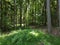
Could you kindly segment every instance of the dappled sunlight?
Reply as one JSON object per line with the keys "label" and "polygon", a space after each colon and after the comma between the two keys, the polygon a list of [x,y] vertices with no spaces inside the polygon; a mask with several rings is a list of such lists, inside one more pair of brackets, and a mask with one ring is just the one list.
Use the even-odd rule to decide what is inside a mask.
{"label": "dappled sunlight", "polygon": [[34,31],[32,31],[30,32],[29,33],[35,36],[38,36],[40,34]]}
{"label": "dappled sunlight", "polygon": [[8,2],[13,1],[11,0],[5,0]]}
{"label": "dappled sunlight", "polygon": [[16,30],[18,31],[13,31],[8,34],[4,34],[0,35],[0,37],[4,38],[4,37],[16,34],[22,30]]}
{"label": "dappled sunlight", "polygon": [[3,38],[7,36],[9,34],[2,34],[1,36],[0,34],[0,38]]}

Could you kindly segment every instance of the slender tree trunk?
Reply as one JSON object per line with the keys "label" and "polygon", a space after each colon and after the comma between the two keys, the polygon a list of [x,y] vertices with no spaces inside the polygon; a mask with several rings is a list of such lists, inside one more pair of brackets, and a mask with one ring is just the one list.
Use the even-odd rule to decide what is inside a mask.
{"label": "slender tree trunk", "polygon": [[60,0],[58,0],[58,5],[59,9],[58,7],[59,11],[59,28],[60,26]]}
{"label": "slender tree trunk", "polygon": [[0,30],[1,28],[1,0],[0,1]]}
{"label": "slender tree trunk", "polygon": [[2,2],[4,1],[1,0],[1,26],[0,24],[1,28],[2,31],[3,26],[3,22],[2,19],[3,21],[3,16],[2,11],[3,13]]}
{"label": "slender tree trunk", "polygon": [[51,19],[50,8],[50,0],[47,0],[46,12],[47,14],[47,21],[48,29],[48,33],[51,33]]}
{"label": "slender tree trunk", "polygon": [[14,24],[15,28],[14,26],[15,30],[17,25],[16,22],[17,24],[17,18],[16,20],[17,16],[17,11],[16,0],[14,0],[14,9],[15,7],[14,14]]}
{"label": "slender tree trunk", "polygon": [[22,6],[23,0],[19,0],[20,4],[19,2],[20,6],[20,29],[22,26]]}

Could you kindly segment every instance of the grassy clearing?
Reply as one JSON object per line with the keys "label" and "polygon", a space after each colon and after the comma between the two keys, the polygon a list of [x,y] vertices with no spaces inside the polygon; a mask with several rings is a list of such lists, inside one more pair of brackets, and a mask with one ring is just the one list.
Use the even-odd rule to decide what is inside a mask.
{"label": "grassy clearing", "polygon": [[60,38],[55,36],[53,36],[49,34],[45,34],[44,32],[37,30],[27,29],[23,29],[25,30],[21,30],[13,31],[8,34],[6,34],[0,35],[0,45],[42,45],[40,44],[49,45],[60,45]]}

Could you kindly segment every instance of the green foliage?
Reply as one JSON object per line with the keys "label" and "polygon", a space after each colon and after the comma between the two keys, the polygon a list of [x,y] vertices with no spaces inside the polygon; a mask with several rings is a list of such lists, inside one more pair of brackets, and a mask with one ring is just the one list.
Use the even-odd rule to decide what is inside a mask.
{"label": "green foliage", "polygon": [[[29,24],[33,25],[34,23],[40,26],[46,26],[47,25],[47,21],[46,8],[46,0],[1,0],[0,8],[1,12],[0,15],[1,13],[0,18],[0,27],[2,27],[2,31],[4,27],[4,31],[9,30],[13,27],[17,26],[18,23],[20,26],[23,24],[28,26]],[[52,21],[52,26],[58,26],[58,16],[57,15],[58,11],[57,13],[58,9],[58,5],[57,0],[51,0],[51,7],[50,5],[51,9],[51,13]],[[26,27],[26,26],[25,25],[25,27]]]}
{"label": "green foliage", "polygon": [[[60,45],[59,41],[60,43],[60,38],[53,36],[52,36],[48,34],[46,34],[43,32],[35,30],[19,30],[21,31],[17,31],[11,32],[12,33],[5,35],[7,36],[1,36],[0,39],[0,45],[42,45],[40,44],[49,45],[58,45],[56,44]],[[2,39],[2,37],[3,37],[3,38]]]}

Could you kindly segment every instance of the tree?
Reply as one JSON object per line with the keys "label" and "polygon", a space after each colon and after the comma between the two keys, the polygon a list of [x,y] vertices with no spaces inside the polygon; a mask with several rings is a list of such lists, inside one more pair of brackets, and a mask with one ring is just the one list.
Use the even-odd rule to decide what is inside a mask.
{"label": "tree", "polygon": [[47,19],[48,31],[50,34],[51,30],[51,20],[50,9],[50,0],[47,0],[47,5],[46,9],[47,13],[46,11],[47,15]]}
{"label": "tree", "polygon": [[60,26],[60,0],[58,0],[58,4],[59,8],[58,7],[59,11],[59,28]]}

